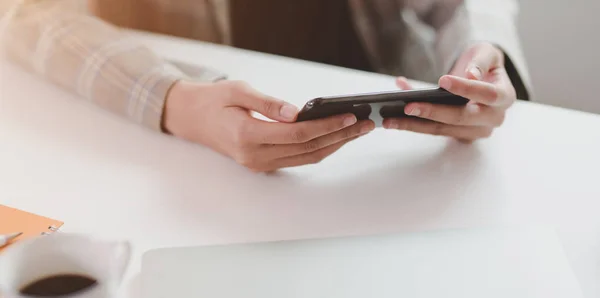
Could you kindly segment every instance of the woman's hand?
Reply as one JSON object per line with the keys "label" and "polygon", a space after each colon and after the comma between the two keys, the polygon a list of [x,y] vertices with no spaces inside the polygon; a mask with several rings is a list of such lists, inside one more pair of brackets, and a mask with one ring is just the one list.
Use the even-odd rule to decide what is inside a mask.
{"label": "woman's hand", "polygon": [[[503,123],[506,111],[516,100],[516,92],[504,67],[504,56],[501,50],[489,43],[480,43],[471,47],[460,57],[451,73],[440,78],[439,83],[440,87],[470,100],[466,106],[448,106],[423,103],[410,103],[405,108],[405,113],[419,118],[388,119],[384,120],[384,127],[390,129],[396,129],[436,135],[450,136],[468,142],[489,137],[495,128],[499,127]],[[398,78],[397,83],[401,89],[412,89],[405,78]]]}
{"label": "woman's hand", "polygon": [[[178,82],[172,89],[167,98],[163,124],[166,130],[174,135],[190,141],[205,145],[235,160],[239,163],[256,172],[268,172],[283,168],[315,163],[319,162],[339,149],[348,142],[373,130],[375,126],[372,121],[359,121],[351,114],[336,116],[324,119],[295,123],[298,111],[295,106],[274,98],[261,94],[243,82],[224,81],[216,83],[205,84]],[[250,111],[255,111],[275,121],[263,121],[252,116]]]}

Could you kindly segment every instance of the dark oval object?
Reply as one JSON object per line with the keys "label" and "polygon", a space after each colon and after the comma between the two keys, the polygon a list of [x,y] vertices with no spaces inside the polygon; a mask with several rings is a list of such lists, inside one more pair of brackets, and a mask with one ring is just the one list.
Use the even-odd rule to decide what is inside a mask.
{"label": "dark oval object", "polygon": [[61,274],[42,278],[33,282],[29,283],[21,288],[20,291],[21,295],[33,297],[61,297],[73,295],[96,286],[98,282],[94,279],[83,275],[75,274]]}

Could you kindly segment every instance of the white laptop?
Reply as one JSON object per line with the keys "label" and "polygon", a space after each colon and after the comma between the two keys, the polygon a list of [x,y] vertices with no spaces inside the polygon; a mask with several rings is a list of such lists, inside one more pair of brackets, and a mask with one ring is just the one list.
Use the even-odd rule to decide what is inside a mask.
{"label": "white laptop", "polygon": [[142,297],[149,298],[193,297],[214,298],[460,298],[581,298],[582,294],[557,237],[551,229],[528,227],[512,229],[481,229],[409,234],[354,237],[216,246],[157,249],[144,254],[142,269]]}

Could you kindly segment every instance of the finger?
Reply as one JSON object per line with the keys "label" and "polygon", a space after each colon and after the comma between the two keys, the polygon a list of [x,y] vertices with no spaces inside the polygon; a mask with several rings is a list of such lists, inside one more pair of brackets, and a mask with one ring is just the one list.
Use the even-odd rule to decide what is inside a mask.
{"label": "finger", "polygon": [[463,126],[482,126],[497,127],[503,124],[504,118],[504,109],[476,104],[470,103],[464,106],[455,106],[435,104],[425,103],[410,103],[405,108],[405,114],[442,123]]}
{"label": "finger", "polygon": [[490,44],[484,44],[479,46],[478,46],[474,55],[470,62],[468,63],[466,71],[468,78],[478,80],[483,80],[486,74],[487,74],[491,71],[498,66],[502,56],[502,53],[494,46]]}
{"label": "finger", "polygon": [[326,118],[308,121],[292,123],[277,123],[254,120],[245,128],[244,132],[248,134],[251,139],[260,144],[297,144],[304,143],[319,137],[327,135],[353,125],[357,122],[356,116],[352,114],[343,114]]}
{"label": "finger", "polygon": [[299,109],[294,105],[267,95],[262,94],[245,83],[236,82],[238,83],[233,83],[233,92],[230,104],[244,108],[253,111],[257,112],[273,120],[284,122],[292,122],[296,119]]}
{"label": "finger", "polygon": [[474,140],[482,138],[486,138],[490,136],[493,129],[489,127],[473,126],[460,126],[445,124],[423,119],[407,118],[401,119],[385,119],[383,125],[387,128],[414,132],[440,136],[446,136],[464,140]]}
{"label": "finger", "polygon": [[274,169],[278,169],[318,163],[322,161],[340,149],[345,145],[350,142],[358,138],[359,137],[354,137],[332,145],[318,150],[313,152],[303,154],[284,158],[276,160],[270,165]]}
{"label": "finger", "polygon": [[440,87],[452,93],[482,104],[490,106],[506,106],[510,105],[511,101],[504,88],[498,88],[497,86],[487,82],[471,80],[449,75],[445,75],[440,78],[439,83]]}
{"label": "finger", "polygon": [[404,90],[412,90],[413,88],[406,78],[407,77],[398,77],[396,80],[396,84],[399,89]]}
{"label": "finger", "polygon": [[298,155],[313,152],[352,138],[364,135],[372,131],[375,127],[374,121],[366,120],[333,133],[309,141],[301,144],[270,145],[269,149],[264,151],[267,156],[286,157]]}

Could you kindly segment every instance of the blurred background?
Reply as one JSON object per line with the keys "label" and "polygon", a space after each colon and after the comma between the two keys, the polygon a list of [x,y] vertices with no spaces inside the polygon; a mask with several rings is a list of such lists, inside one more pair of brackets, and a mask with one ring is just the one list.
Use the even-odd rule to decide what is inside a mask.
{"label": "blurred background", "polygon": [[[597,74],[600,70],[600,58],[597,53],[600,46],[600,18],[598,14],[600,10],[600,0],[520,0],[519,28],[522,44],[534,85],[535,101],[562,107],[596,113],[600,113],[600,96],[596,93],[599,83]],[[104,12],[118,15],[122,9],[125,1],[119,0],[99,0],[105,3],[110,2],[106,7],[113,7],[114,11]],[[133,24],[123,14],[117,22],[124,25],[139,25],[145,27],[153,27],[148,24]],[[179,27],[193,28],[194,20],[187,20],[179,17]],[[185,34],[206,36],[208,33],[196,30]],[[153,15],[152,7],[148,7],[146,11],[140,12],[146,15]],[[71,0],[80,3],[85,7],[85,0]],[[209,36],[217,41],[218,37]],[[168,0],[152,0],[160,2]],[[155,21],[155,17],[148,18]]]}
{"label": "blurred background", "polygon": [[[520,0],[519,28],[523,47],[528,63],[534,86],[535,101],[558,106],[596,113],[600,113],[600,98],[596,92],[598,83],[596,74],[600,69],[600,58],[597,54],[600,46],[600,19],[598,15],[600,8],[600,0]],[[212,36],[206,32],[193,31],[187,32],[183,28],[189,28],[196,27],[193,20],[185,20],[179,16],[179,24],[171,24],[172,30],[185,33],[193,37],[197,35],[220,42],[219,36]],[[100,0],[105,3],[112,2],[106,7],[111,7],[115,10],[107,13],[115,14],[122,10],[123,0]],[[151,24],[133,24],[125,15],[121,15],[122,19],[116,22],[126,25],[140,25],[144,27],[152,28]],[[143,14],[152,15],[152,10],[149,6]],[[156,20],[156,17],[151,17],[150,20]],[[222,9],[218,6],[217,11]]]}
{"label": "blurred background", "polygon": [[521,0],[521,12],[519,20],[519,25],[522,43],[530,70],[535,90],[536,101],[569,108],[600,113],[600,97],[597,92],[599,86],[600,58],[599,54],[600,42],[600,18],[598,14],[600,10],[600,0]]}

